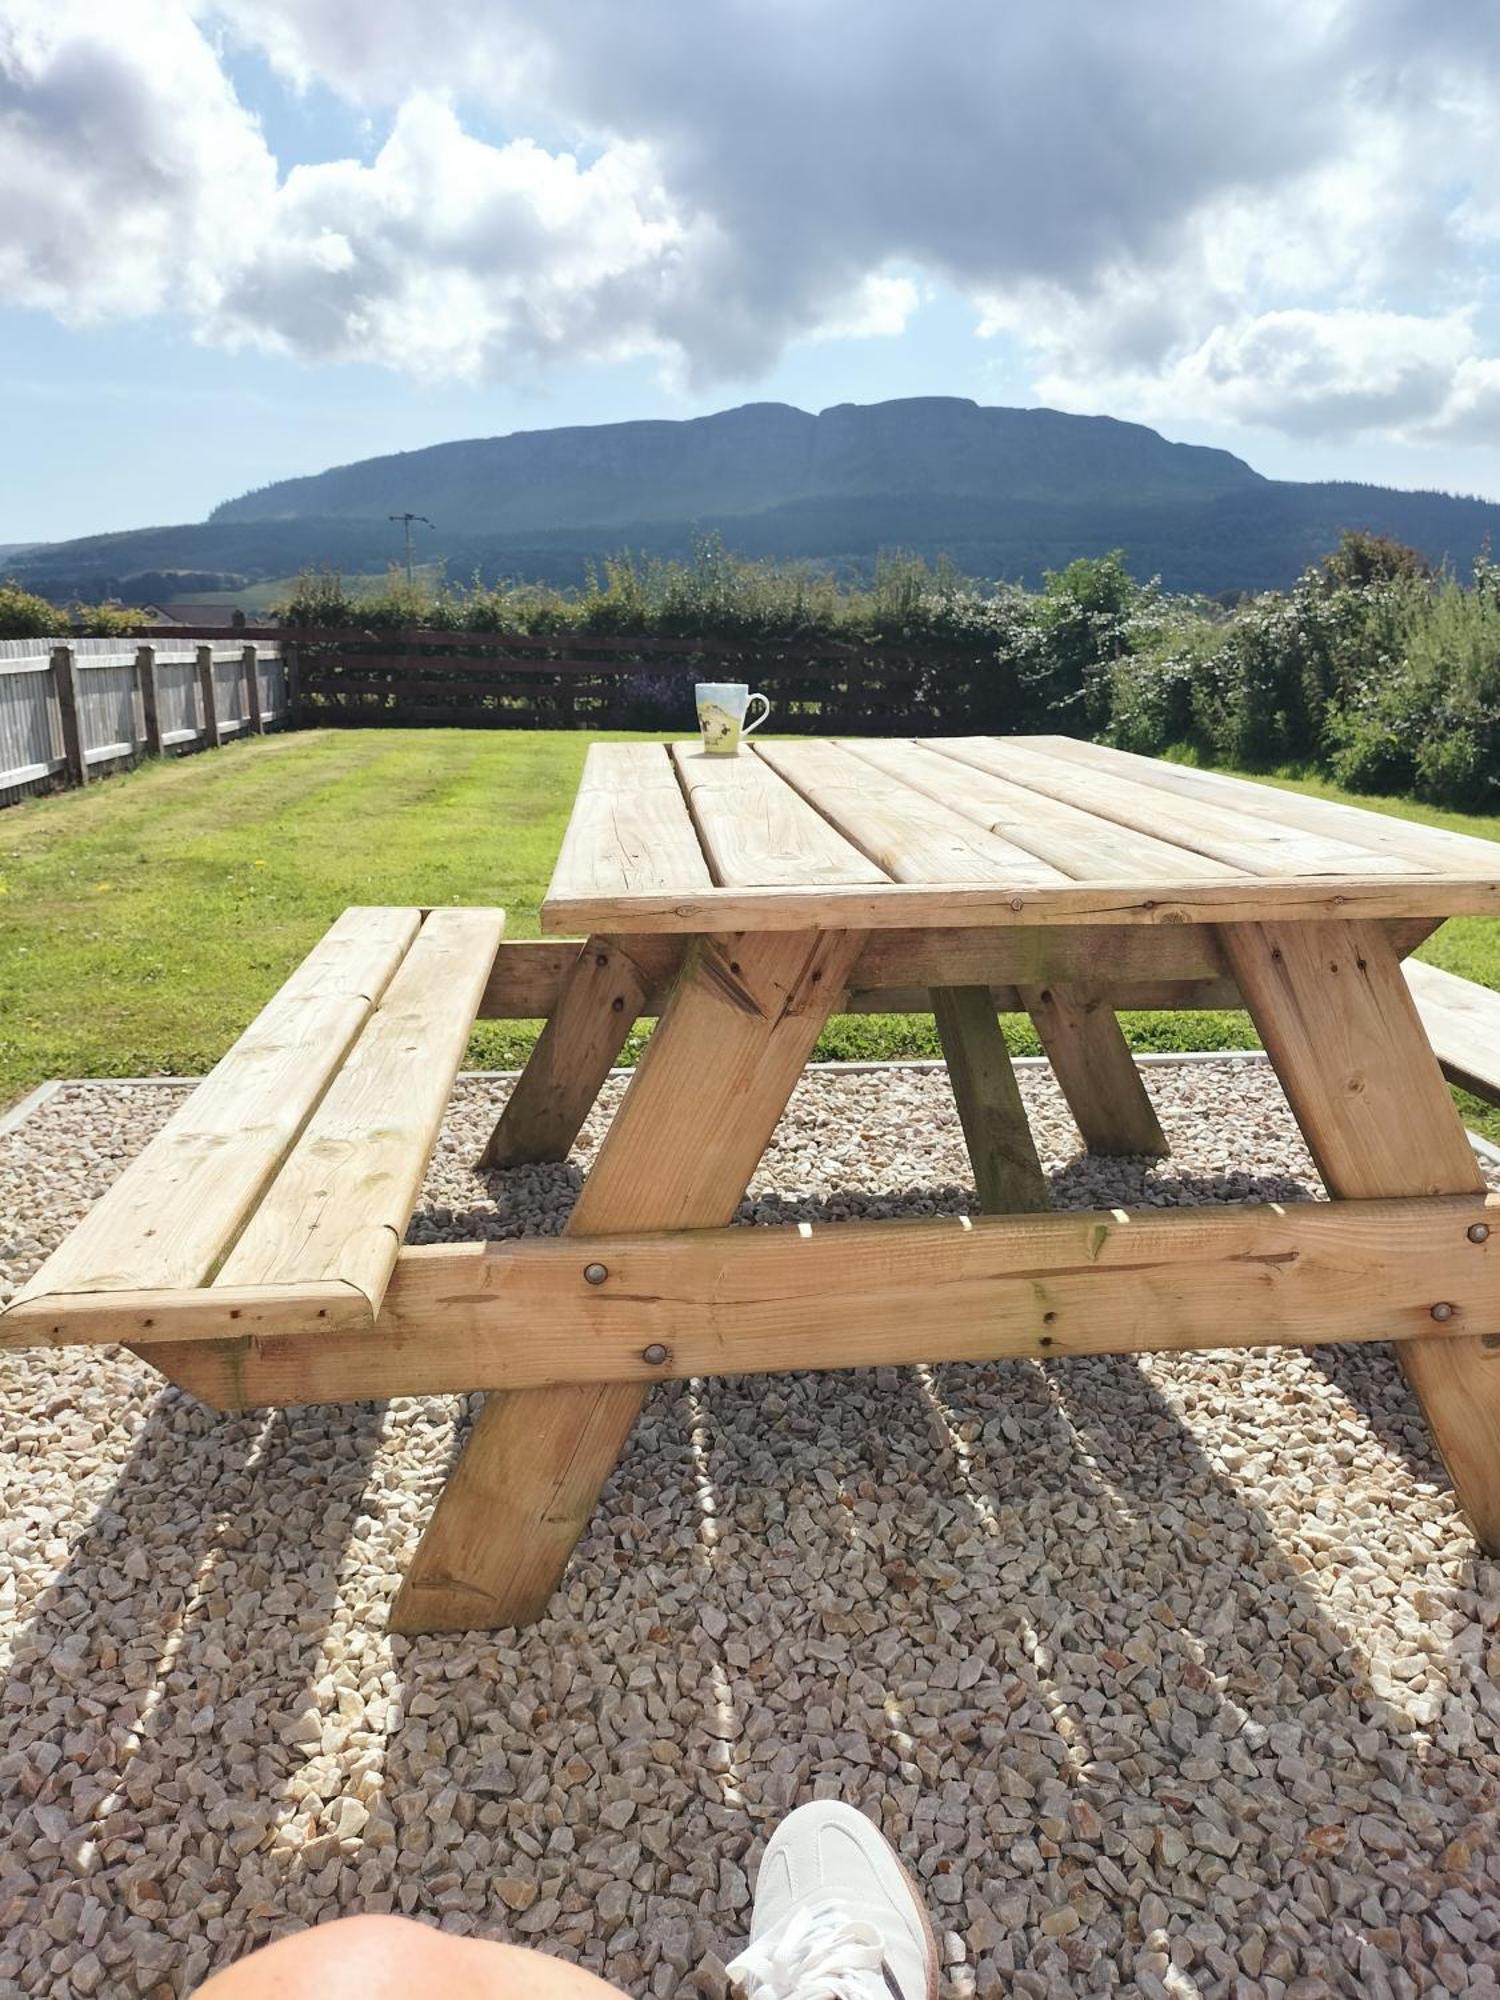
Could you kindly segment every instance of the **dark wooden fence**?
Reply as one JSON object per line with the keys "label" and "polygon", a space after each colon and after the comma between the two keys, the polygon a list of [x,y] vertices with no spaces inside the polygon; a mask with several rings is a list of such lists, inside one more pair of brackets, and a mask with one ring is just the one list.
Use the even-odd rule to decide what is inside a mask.
{"label": "dark wooden fence", "polygon": [[743,681],[765,693],[773,704],[772,729],[824,733],[910,733],[925,729],[991,731],[1015,728],[1019,702],[1012,668],[980,649],[913,648],[910,644],[661,638],[634,635],[333,631],[288,628],[281,635],[293,659],[294,716],[300,725],[692,730],[692,684],[701,680]]}

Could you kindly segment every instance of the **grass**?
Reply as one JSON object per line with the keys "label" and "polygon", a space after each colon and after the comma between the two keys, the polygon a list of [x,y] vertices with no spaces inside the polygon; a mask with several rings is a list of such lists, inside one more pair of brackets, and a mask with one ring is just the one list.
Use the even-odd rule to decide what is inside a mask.
{"label": "grass", "polygon": [[[172,602],[185,605],[197,604],[230,605],[249,613],[269,614],[295,596],[301,580],[297,575],[263,580],[234,589],[207,589],[174,593]],[[389,569],[375,574],[351,574],[340,577],[343,588],[349,598],[361,601],[386,594],[392,580]],[[446,580],[442,565],[413,563],[413,582],[419,590],[434,594],[441,589]],[[404,584],[404,567],[399,574]],[[394,545],[399,550],[399,537]]]}
{"label": "grass", "polygon": [[[0,1106],[47,1077],[201,1072],[209,1068],[337,914],[350,903],[501,903],[510,937],[532,936],[589,738],[576,732],[312,731],[231,745],[214,754],[150,764],[91,788],[22,804],[0,814]],[[853,1016],[831,1023],[817,1054],[842,1060],[937,1054],[931,1017]],[[1125,1030],[1136,1049],[1255,1047],[1255,1035],[1242,1013],[1126,1014]],[[1452,919],[1420,955],[1486,985],[1500,987],[1500,927],[1481,919]],[[536,1024],[492,1022],[477,1025],[469,1056],[475,1067],[507,1067],[525,1058]],[[1441,811],[1401,801],[1361,798],[1351,803],[1500,841],[1500,819]],[[1459,1094],[1468,1121],[1500,1139],[1500,1113]],[[1274,781],[1330,798],[1347,797],[1325,782],[1285,772]],[[1037,1053],[1039,1045],[1025,1017],[1007,1020],[1016,1053]]]}

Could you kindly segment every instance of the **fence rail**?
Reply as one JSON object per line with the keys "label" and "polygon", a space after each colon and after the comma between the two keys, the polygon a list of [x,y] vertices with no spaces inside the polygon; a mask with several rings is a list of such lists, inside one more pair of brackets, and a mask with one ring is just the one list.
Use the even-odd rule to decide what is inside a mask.
{"label": "fence rail", "polygon": [[288,656],[279,638],[185,643],[180,633],[174,642],[139,644],[114,640],[0,641],[0,806],[57,786],[83,784],[140,756],[216,746],[232,736],[262,732],[291,720]]}
{"label": "fence rail", "polygon": [[158,628],[136,640],[0,641],[0,805],[55,785],[83,783],[138,756],[206,747],[277,725],[639,729],[691,733],[695,679],[744,681],[768,694],[777,730],[828,734],[1002,732],[1017,727],[1022,702],[1013,667],[981,643],[943,647],[901,640],[668,637],[633,634],[288,629],[276,631]]}
{"label": "fence rail", "polygon": [[768,694],[777,730],[859,734],[964,728],[983,731],[1014,727],[1020,703],[1013,671],[985,647],[914,647],[897,639],[863,643],[829,640],[662,638],[646,635],[476,633],[422,630],[395,633],[355,629],[288,631],[298,662],[298,715],[301,723],[366,727],[444,725],[510,728],[635,728],[692,730],[692,683],[698,679],[744,681]]}

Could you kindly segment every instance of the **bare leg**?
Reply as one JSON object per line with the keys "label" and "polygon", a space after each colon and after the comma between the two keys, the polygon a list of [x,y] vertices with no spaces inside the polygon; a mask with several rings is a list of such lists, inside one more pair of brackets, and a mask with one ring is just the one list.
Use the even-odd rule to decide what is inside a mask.
{"label": "bare leg", "polygon": [[499,1943],[452,1936],[410,1919],[392,1916],[356,1916],[327,1923],[270,1944],[214,1976],[198,1992],[199,2000],[411,2000],[414,1995],[429,2000],[597,2000],[620,1992],[591,1974],[547,1954]]}

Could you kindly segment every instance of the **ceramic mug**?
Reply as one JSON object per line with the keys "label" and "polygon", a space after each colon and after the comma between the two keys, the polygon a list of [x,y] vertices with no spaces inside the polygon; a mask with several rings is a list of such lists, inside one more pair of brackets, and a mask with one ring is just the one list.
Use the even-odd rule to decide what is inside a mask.
{"label": "ceramic mug", "polygon": [[[706,684],[695,685],[695,700],[705,755],[730,756],[737,754],[741,737],[751,733],[769,716],[771,704],[763,694],[751,691],[746,684]],[[762,703],[762,710],[753,722],[745,723],[746,710],[752,702]]]}

